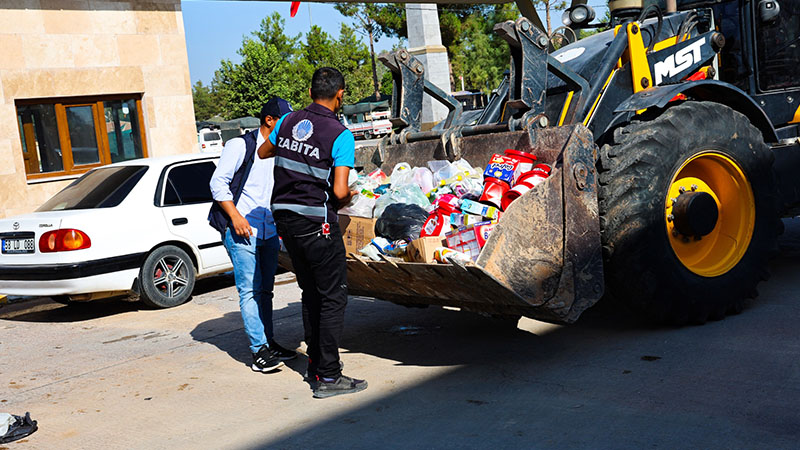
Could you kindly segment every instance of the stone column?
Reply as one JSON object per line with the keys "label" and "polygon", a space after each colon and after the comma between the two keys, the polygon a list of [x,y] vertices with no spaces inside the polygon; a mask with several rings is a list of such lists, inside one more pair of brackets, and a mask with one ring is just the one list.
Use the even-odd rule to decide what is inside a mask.
{"label": "stone column", "polygon": [[[431,82],[446,92],[451,93],[449,63],[446,48],[442,45],[437,8],[436,4],[416,4],[408,3],[406,6],[409,53],[419,59],[425,65],[425,79]],[[426,94],[423,98],[422,117],[423,130],[429,128],[435,123],[445,118],[448,111],[446,107]]]}

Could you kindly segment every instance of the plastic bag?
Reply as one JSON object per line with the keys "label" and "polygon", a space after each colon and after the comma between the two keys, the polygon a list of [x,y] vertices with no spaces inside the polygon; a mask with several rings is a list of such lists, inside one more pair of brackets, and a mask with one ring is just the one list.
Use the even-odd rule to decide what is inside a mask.
{"label": "plastic bag", "polygon": [[434,173],[438,171],[440,169],[446,166],[450,165],[450,162],[446,160],[433,160],[427,162],[427,165],[431,172]]}
{"label": "plastic bag", "polygon": [[433,181],[433,176],[432,172],[428,169],[423,167],[417,167],[412,170],[412,179],[414,183],[418,185],[421,189],[423,193],[427,195],[434,188]]}
{"label": "plastic bag", "polygon": [[354,185],[358,182],[360,178],[357,171],[355,169],[351,168],[348,175],[348,186],[352,189]]}
{"label": "plastic bag", "polygon": [[373,216],[373,212],[376,203],[376,199],[374,195],[371,196],[360,193],[353,197],[353,198],[349,204],[339,210],[337,213],[352,216],[370,218]]}
{"label": "plastic bag", "polygon": [[[444,184],[447,184],[447,180],[455,177],[458,173],[458,168],[447,161],[447,164],[442,166],[437,170],[433,173],[433,181],[435,186],[440,186]],[[446,183],[442,183],[443,180]]]}
{"label": "plastic bag", "polygon": [[23,438],[38,430],[38,426],[37,421],[31,419],[30,415],[27,411],[24,416],[11,415],[14,420],[11,423],[5,415],[4,417],[6,425],[5,430],[0,437],[0,444],[12,442]]}
{"label": "plastic bag", "polygon": [[384,210],[388,205],[398,203],[418,205],[427,211],[432,209],[432,205],[419,186],[413,184],[401,185],[400,187],[391,189],[389,192],[381,196],[376,202],[373,217],[380,218]]}
{"label": "plastic bag", "polygon": [[380,218],[376,221],[375,228],[375,234],[392,241],[402,240],[411,241],[419,238],[423,225],[428,217],[428,212],[418,205],[410,204],[395,203],[387,206]]}
{"label": "plastic bag", "polygon": [[413,183],[412,178],[412,167],[408,163],[402,162],[397,164],[396,164],[392,171],[390,178],[390,182],[393,188],[408,184]]}

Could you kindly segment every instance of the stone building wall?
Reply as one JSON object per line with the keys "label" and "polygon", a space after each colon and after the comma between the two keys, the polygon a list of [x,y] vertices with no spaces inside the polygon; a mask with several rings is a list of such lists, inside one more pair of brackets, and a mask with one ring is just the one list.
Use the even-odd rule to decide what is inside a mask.
{"label": "stone building wall", "polygon": [[27,180],[15,101],[25,99],[141,93],[148,157],[194,152],[196,144],[196,136],[189,70],[180,0],[121,1],[38,0],[0,0],[0,218],[30,212],[77,177],[70,176],[59,179]]}

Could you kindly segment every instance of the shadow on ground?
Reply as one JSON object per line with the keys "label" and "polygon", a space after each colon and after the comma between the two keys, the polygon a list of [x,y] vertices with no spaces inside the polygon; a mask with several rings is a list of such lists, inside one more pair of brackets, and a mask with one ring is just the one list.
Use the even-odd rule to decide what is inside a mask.
{"label": "shadow on ground", "polygon": [[[139,301],[137,297],[128,295],[85,302],[73,302],[67,305],[54,301],[48,297],[41,297],[27,298],[22,301],[8,304],[0,305],[0,319],[26,322],[59,323],[80,322],[140,310],[153,309]],[[197,280],[193,293],[193,297],[235,285],[233,274],[227,273]],[[188,302],[192,301],[191,296]]]}
{"label": "shadow on ground", "polygon": [[[248,339],[243,330],[242,318],[240,312],[235,311],[226,313],[221,317],[208,320],[197,325],[190,333],[195,341],[211,344],[227,354],[233,359],[242,363],[249,367],[253,361],[248,345]],[[301,310],[299,301],[282,308],[273,311],[273,321],[279,334],[276,338],[280,344],[292,349],[298,347],[300,343],[296,332],[289,332],[290,328],[302,328],[300,315]],[[296,360],[288,362],[287,366],[300,373],[305,370],[306,361],[300,358]],[[289,326],[284,326],[284,322],[296,322]]]}
{"label": "shadow on ground", "polygon": [[[519,329],[496,329],[488,319],[443,309],[411,310],[378,301],[354,299],[350,302],[342,345],[345,364],[349,353],[362,353],[397,362],[383,376],[369,380],[371,389],[355,395],[367,397],[378,389],[390,393],[356,404],[352,395],[319,400],[319,404],[357,405],[320,423],[310,424],[280,437],[269,437],[254,448],[308,448],[321,445],[337,448],[794,448],[800,439],[800,371],[796,319],[800,317],[799,288],[794,281],[799,268],[800,228],[796,223],[781,240],[782,255],[772,263],[773,279],[760,286],[761,295],[742,314],[700,326],[651,328],[603,307],[590,309],[574,326],[551,326],[523,319]],[[411,365],[442,368],[418,379],[402,377],[402,387],[393,389],[397,381]],[[344,372],[358,378],[357,366]]]}

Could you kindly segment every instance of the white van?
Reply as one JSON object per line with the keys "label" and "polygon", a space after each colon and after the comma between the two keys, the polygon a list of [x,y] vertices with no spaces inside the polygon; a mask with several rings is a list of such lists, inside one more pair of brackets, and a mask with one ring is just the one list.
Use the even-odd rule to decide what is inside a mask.
{"label": "white van", "polygon": [[215,130],[204,128],[198,132],[198,145],[200,153],[207,153],[220,152],[223,148],[223,142],[221,134],[219,130]]}

